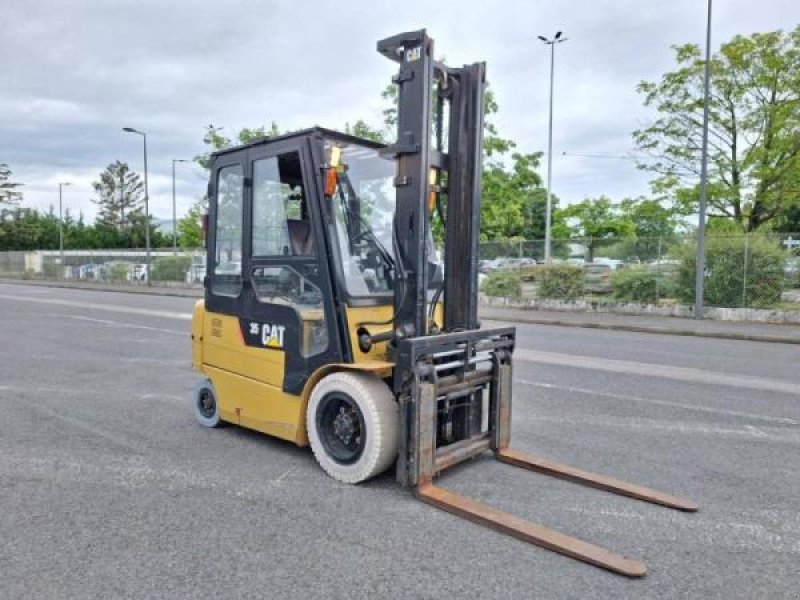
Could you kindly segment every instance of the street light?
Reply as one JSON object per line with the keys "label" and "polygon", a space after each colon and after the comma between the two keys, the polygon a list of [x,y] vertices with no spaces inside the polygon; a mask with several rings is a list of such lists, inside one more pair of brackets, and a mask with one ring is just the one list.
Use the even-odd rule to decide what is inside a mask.
{"label": "street light", "polygon": [[173,219],[173,247],[174,255],[177,255],[177,227],[176,204],[176,180],[175,167],[176,163],[185,163],[190,161],[186,159],[172,159],[172,197]]}
{"label": "street light", "polygon": [[704,74],[704,100],[701,165],[700,194],[698,212],[698,232],[695,283],[695,319],[703,319],[704,307],[705,250],[705,227],[707,204],[707,169],[708,147],[709,97],[709,77],[711,33],[712,0],[708,0],[707,10],[706,39]]}
{"label": "street light", "polygon": [[68,182],[58,182],[59,190],[59,245],[62,276],[64,271],[64,239],[62,197],[63,191],[63,187],[72,185]]}
{"label": "street light", "polygon": [[551,52],[550,77],[549,121],[548,142],[548,170],[547,187],[545,237],[545,261],[549,263],[551,252],[551,239],[552,205],[551,189],[552,177],[552,140],[553,118],[554,56],[554,49],[556,44],[567,41],[567,38],[562,37],[562,32],[559,30],[551,40],[541,35],[537,37],[545,44],[550,46]]}
{"label": "street light", "polygon": [[144,177],[145,191],[145,233],[146,255],[146,284],[150,287],[151,263],[150,230],[149,196],[148,183],[147,154],[147,138],[145,132],[129,127],[124,127],[122,131],[143,136]]}

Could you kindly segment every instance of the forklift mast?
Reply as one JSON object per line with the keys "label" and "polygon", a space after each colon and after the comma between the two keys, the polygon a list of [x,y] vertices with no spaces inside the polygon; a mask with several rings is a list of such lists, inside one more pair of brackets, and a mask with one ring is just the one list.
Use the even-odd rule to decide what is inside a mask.
{"label": "forklift mast", "polygon": [[[479,228],[485,64],[477,63],[459,68],[450,68],[434,59],[433,42],[424,29],[393,36],[377,42],[378,51],[401,66],[393,81],[398,87],[397,142],[384,150],[397,161],[395,230],[399,255],[395,289],[395,334],[398,339],[428,335],[430,331],[428,300],[431,262],[428,253],[432,213],[435,205],[445,225],[444,276],[442,290],[434,296],[433,302],[444,292],[444,332],[478,329],[477,248]],[[446,215],[442,214],[442,196],[446,196]],[[444,146],[444,131],[448,133],[446,152]]]}
{"label": "forklift mast", "polygon": [[[413,488],[419,500],[521,539],[623,575],[640,578],[647,571],[642,563],[504,512],[436,486],[432,480],[445,470],[490,450],[504,463],[683,511],[697,511],[696,503],[511,449],[512,361],[516,335],[514,327],[481,329],[477,312],[477,246],[479,231],[485,66],[482,62],[451,69],[433,58],[433,42],[423,29],[393,36],[377,42],[378,51],[401,66],[393,81],[398,87],[397,141],[383,151],[396,159],[396,210],[394,228],[396,255],[394,302],[394,392],[399,408],[399,432],[396,476],[399,484]],[[431,219],[435,207],[445,229],[443,285],[431,295]],[[430,319],[443,290],[444,317],[442,325]]]}

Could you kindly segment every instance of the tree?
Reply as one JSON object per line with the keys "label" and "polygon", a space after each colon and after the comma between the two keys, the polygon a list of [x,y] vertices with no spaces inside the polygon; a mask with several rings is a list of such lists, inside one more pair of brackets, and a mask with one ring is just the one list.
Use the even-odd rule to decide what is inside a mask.
{"label": "tree", "polygon": [[383,131],[369,126],[366,122],[359,118],[352,126],[348,123],[345,123],[345,133],[358,137],[368,139],[377,142],[385,142],[385,136]]}
{"label": "tree", "polygon": [[[800,26],[787,34],[780,31],[755,34],[749,37],[736,36],[714,55],[710,63],[709,170],[708,204],[710,217],[731,219],[748,232],[777,219],[800,204]],[[674,47],[678,69],[665,74],[659,82],[641,82],[637,90],[644,95],[644,104],[658,110],[658,117],[650,126],[632,133],[637,146],[652,156],[652,161],[642,162],[639,166],[654,173],[653,187],[656,192],[673,200],[686,213],[695,212],[699,196],[698,185],[702,129],[704,61],[699,46],[689,44]]]}
{"label": "tree", "polygon": [[641,259],[648,260],[657,258],[666,251],[666,245],[674,240],[677,227],[679,223],[678,217],[673,209],[666,207],[657,199],[637,198],[639,199],[624,199],[620,204],[619,218],[630,223],[634,238],[621,249],[626,257],[635,256]]}
{"label": "tree", "polygon": [[4,204],[9,205],[16,204],[22,197],[22,192],[17,189],[23,184],[10,181],[12,172],[8,165],[4,163],[0,163],[0,206]]}
{"label": "tree", "polygon": [[[194,161],[198,163],[203,169],[208,170],[211,162],[211,153],[220,150],[228,148],[232,146],[232,140],[221,133],[222,127],[215,127],[210,123],[206,128],[206,132],[203,137],[203,143],[208,147],[208,151],[194,157]],[[236,136],[238,143],[245,144],[260,138],[275,137],[282,134],[281,133],[276,122],[272,121],[269,128],[262,126],[255,128],[244,128],[238,132]]]}
{"label": "tree", "polygon": [[117,160],[109,165],[100,175],[100,179],[91,184],[98,198],[92,200],[99,208],[97,222],[99,226],[121,232],[131,228],[134,223],[144,211],[144,186],[138,174],[131,171],[126,163]]}
{"label": "tree", "polygon": [[199,248],[203,243],[202,220],[207,211],[207,206],[201,200],[191,207],[185,216],[179,220],[178,225],[179,238],[181,247],[185,249]]}
{"label": "tree", "polygon": [[618,206],[614,204],[605,195],[595,199],[587,199],[579,203],[568,206],[560,211],[560,217],[566,219],[570,225],[574,236],[580,238],[582,243],[587,247],[588,261],[593,261],[596,249],[613,241],[618,237],[634,233],[635,227],[631,222],[620,214]]}
{"label": "tree", "polygon": [[[482,183],[481,224],[481,240],[486,241],[501,240],[515,238],[532,240],[544,238],[546,202],[546,191],[542,186],[542,181],[538,171],[542,154],[538,153],[529,154],[515,153],[511,155],[512,163],[511,168],[507,168],[504,163],[498,160],[489,161],[484,169]],[[569,233],[559,215],[554,212],[553,221],[553,238],[567,237]],[[552,197],[553,205],[557,207],[559,199]]]}

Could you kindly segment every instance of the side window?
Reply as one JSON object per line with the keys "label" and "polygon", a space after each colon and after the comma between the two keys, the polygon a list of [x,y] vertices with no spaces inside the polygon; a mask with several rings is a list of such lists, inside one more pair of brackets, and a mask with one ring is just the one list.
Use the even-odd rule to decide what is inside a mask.
{"label": "side window", "polygon": [[310,356],[324,351],[328,345],[328,334],[324,316],[324,309],[321,290],[312,282],[289,266],[259,266],[252,269],[253,287],[259,302],[284,305],[293,307],[300,317],[300,351],[303,356]]}
{"label": "side window", "polygon": [[254,160],[253,165],[252,239],[253,255],[265,257],[276,256],[310,256],[315,254],[314,239],[302,179],[299,152],[290,152],[278,156]]}
{"label": "side window", "polygon": [[242,286],[242,269],[243,187],[243,169],[241,165],[232,165],[224,167],[218,171],[216,186],[217,217],[216,221],[214,269],[211,290],[215,295],[239,297]]}

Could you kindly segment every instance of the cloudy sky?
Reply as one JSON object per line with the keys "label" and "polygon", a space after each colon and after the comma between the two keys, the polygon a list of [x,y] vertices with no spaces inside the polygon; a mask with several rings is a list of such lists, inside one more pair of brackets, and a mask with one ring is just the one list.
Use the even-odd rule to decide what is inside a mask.
{"label": "cloudy sky", "polygon": [[[283,130],[319,124],[337,129],[359,118],[380,125],[382,102],[379,96],[396,67],[374,51],[377,39],[403,31],[426,27],[451,65],[484,60],[501,109],[496,120],[502,134],[515,139],[523,152],[546,150],[549,53],[535,36],[563,30],[570,41],[557,46],[554,141],[554,192],[569,202],[603,194],[616,198],[647,193],[647,178],[628,161],[609,157],[632,152],[630,132],[650,118],[634,88],[641,79],[656,79],[672,66],[671,44],[705,40],[705,0],[560,0],[434,2],[430,0],[305,2],[282,0],[202,2],[151,0],[4,0],[0,18],[0,162],[8,163],[25,187],[25,205],[46,208],[58,201],[57,182],[73,182],[65,192],[65,205],[94,218],[90,184],[109,163],[120,159],[141,170],[141,138],[119,131],[125,125],[148,131],[151,211],[157,217],[171,217],[171,158],[190,158],[201,152],[204,127],[211,122],[228,135],[275,120]],[[800,3],[795,0],[715,0],[713,47],[735,35],[795,27],[800,20]],[[205,176],[196,165],[178,165],[178,213],[183,213],[205,190]]]}

